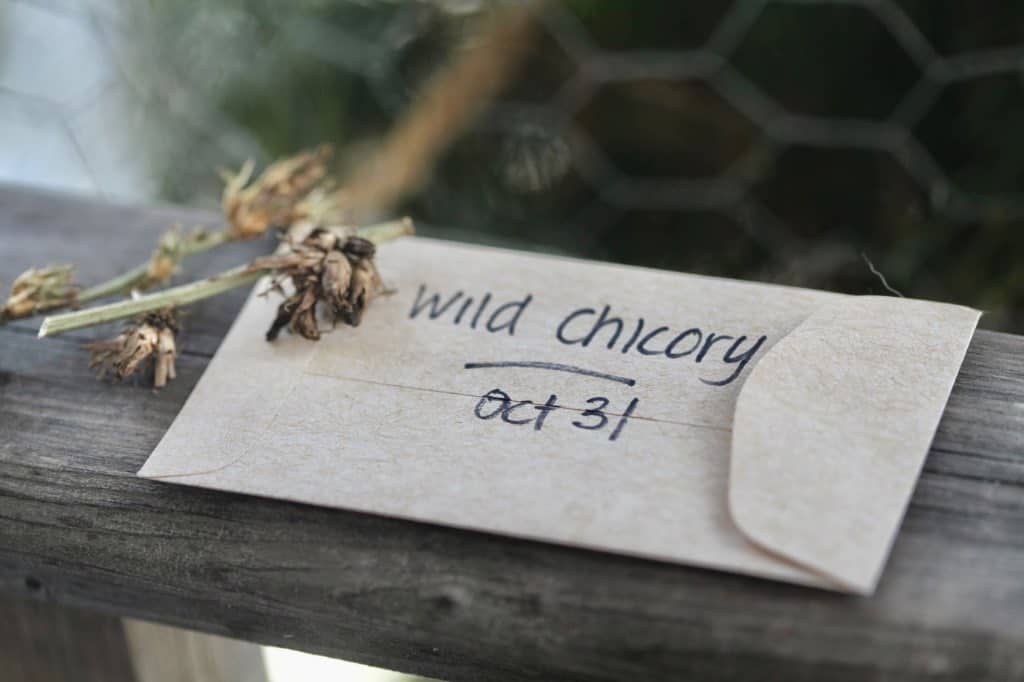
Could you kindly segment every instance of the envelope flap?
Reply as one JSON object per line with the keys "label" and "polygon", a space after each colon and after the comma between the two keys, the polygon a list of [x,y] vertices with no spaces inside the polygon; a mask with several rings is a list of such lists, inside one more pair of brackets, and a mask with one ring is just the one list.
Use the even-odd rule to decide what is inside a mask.
{"label": "envelope flap", "polygon": [[980,314],[965,307],[888,297],[852,297],[822,307],[773,347],[755,366],[741,390],[736,406],[731,452],[729,503],[734,522],[753,542],[865,594],[873,591],[905,510]]}

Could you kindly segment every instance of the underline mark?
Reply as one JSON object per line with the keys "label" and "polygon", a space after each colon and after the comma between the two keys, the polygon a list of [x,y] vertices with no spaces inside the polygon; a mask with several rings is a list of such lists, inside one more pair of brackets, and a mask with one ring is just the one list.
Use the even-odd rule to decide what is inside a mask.
{"label": "underline mark", "polygon": [[535,361],[501,361],[499,362],[472,362],[464,364],[464,369],[515,367],[542,369],[572,373],[603,379],[631,386],[636,385],[636,380],[631,378],[586,369],[566,364]]}

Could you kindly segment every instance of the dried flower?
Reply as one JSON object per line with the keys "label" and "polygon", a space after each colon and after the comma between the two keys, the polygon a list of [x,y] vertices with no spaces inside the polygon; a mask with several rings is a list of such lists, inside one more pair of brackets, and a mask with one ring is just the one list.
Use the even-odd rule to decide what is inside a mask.
{"label": "dried flower", "polygon": [[154,369],[154,388],[163,388],[169,380],[176,378],[175,360],[177,355],[175,337],[179,329],[174,309],[169,308],[146,314],[113,339],[91,343],[85,346],[91,353],[90,368],[100,368],[100,377],[111,372],[118,381],[135,373],[147,359],[152,358]]}
{"label": "dried flower", "polygon": [[287,226],[304,217],[307,209],[302,202],[318,185],[326,174],[326,162],[332,152],[329,145],[321,145],[314,149],[273,163],[257,178],[251,182],[254,166],[251,160],[246,162],[236,175],[224,173],[225,185],[222,200],[222,210],[227,221],[232,238],[243,239],[257,237],[273,226]]}
{"label": "dried flower", "polygon": [[38,310],[66,305],[74,301],[78,288],[72,285],[72,266],[67,264],[48,266],[40,269],[30,268],[17,277],[12,284],[11,292],[0,313],[0,320],[18,318],[30,315]]}
{"label": "dried flower", "polygon": [[320,284],[323,290],[324,300],[330,310],[335,311],[336,316],[341,314],[337,311],[346,310],[348,305],[348,293],[352,280],[353,266],[346,254],[337,250],[331,250],[323,258],[322,264],[323,270],[320,279]]}
{"label": "dried flower", "polygon": [[176,271],[184,253],[185,241],[181,234],[180,225],[175,225],[161,236],[157,246],[148,262],[144,279],[140,282],[137,288],[143,290],[159,284],[170,277]]}
{"label": "dried flower", "polygon": [[355,261],[350,285],[347,293],[348,305],[344,312],[340,313],[345,321],[354,326],[359,325],[367,303],[384,289],[383,283],[377,270],[372,260],[372,256],[359,258]]}
{"label": "dried flower", "polygon": [[[250,267],[254,270],[271,269],[277,276],[271,288],[283,294],[286,298],[279,306],[277,315],[267,333],[267,341],[274,341],[286,325],[292,332],[311,340],[320,339],[320,331],[317,321],[317,304],[320,303],[332,322],[342,321],[355,327],[360,323],[364,309],[371,299],[383,291],[383,283],[373,261],[375,250],[374,243],[360,237],[339,235],[329,230],[318,228],[298,244],[293,244],[288,252],[255,260]],[[282,284],[289,279],[293,293],[286,293]]]}

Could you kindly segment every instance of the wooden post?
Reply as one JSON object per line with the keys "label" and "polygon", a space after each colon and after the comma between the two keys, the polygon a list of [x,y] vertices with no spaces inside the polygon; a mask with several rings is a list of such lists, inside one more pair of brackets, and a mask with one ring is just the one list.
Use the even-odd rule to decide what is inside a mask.
{"label": "wooden post", "polygon": [[75,610],[42,603],[13,601],[0,601],[0,679],[16,682],[263,682],[267,680],[259,645],[146,622]]}
{"label": "wooden post", "polygon": [[124,619],[123,625],[136,676],[136,682],[263,682],[267,679],[259,645],[231,639],[133,619]]}
{"label": "wooden post", "polygon": [[131,657],[124,635],[121,619],[113,616],[99,615],[30,601],[1,601],[0,606],[0,678],[19,682],[60,682],[73,680],[77,682],[135,682]]}

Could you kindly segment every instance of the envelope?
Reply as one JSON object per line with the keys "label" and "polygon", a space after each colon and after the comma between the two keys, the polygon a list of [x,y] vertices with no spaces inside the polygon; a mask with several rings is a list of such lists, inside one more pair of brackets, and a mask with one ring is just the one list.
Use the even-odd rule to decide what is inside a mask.
{"label": "envelope", "polygon": [[280,300],[257,287],[178,416],[138,475],[154,480],[271,497],[699,566],[855,593],[870,594],[876,586],[980,313],[960,306],[890,297],[854,296],[508,251],[420,238],[406,238],[381,246],[376,261],[392,293],[373,301],[359,327],[337,326],[316,343],[285,334],[272,343],[263,340]]}

